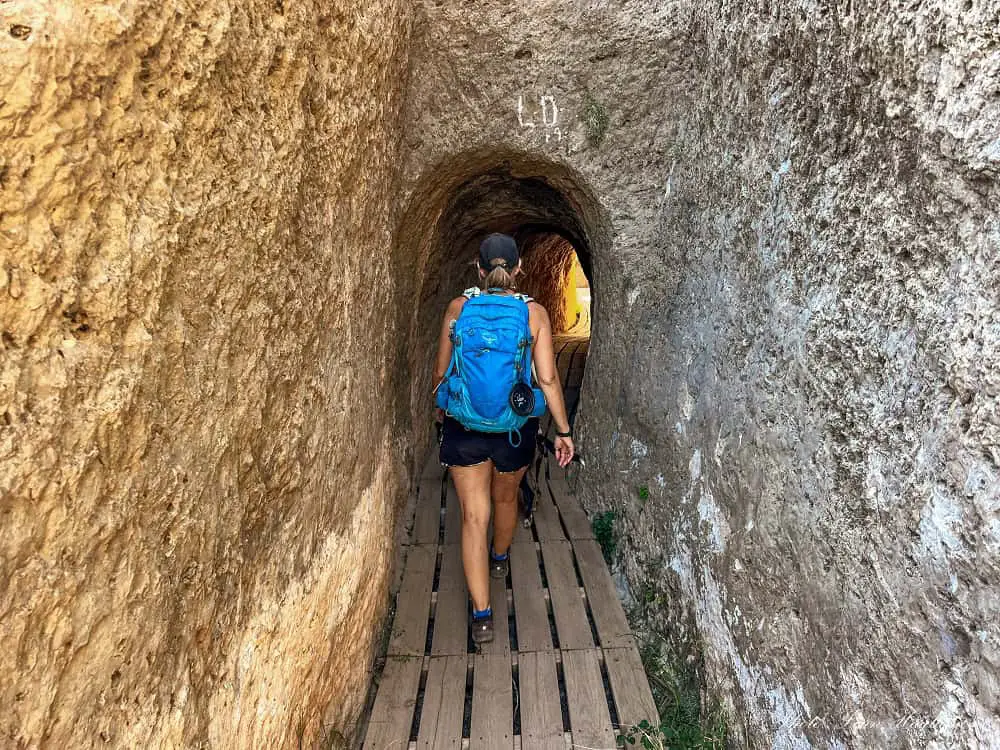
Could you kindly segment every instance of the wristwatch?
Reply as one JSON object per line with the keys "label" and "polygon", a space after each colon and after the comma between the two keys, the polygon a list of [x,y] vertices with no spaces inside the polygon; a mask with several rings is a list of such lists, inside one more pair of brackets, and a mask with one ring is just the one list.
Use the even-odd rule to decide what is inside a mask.
{"label": "wristwatch", "polygon": [[572,437],[572,429],[568,430],[570,431],[565,432],[561,432],[557,430],[556,429],[556,433],[555,433],[557,437],[567,438]]}

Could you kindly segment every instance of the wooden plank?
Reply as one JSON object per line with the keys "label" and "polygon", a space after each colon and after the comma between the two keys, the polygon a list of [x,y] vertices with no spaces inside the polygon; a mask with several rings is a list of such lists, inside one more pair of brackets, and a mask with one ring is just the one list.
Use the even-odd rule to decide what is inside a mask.
{"label": "wooden plank", "polygon": [[[563,370],[560,370],[560,362],[569,358],[562,355],[567,352],[570,341],[564,337],[556,337],[553,342],[553,346],[555,354],[557,374],[559,378],[560,383],[564,383]],[[541,422],[541,427],[543,434],[548,435],[552,432],[553,424],[551,413],[547,411]]]}
{"label": "wooden plank", "polygon": [[[442,546],[442,562],[438,585],[438,603],[432,647],[432,654],[464,653],[467,645],[467,622],[468,616],[467,589],[461,555],[461,544]],[[494,611],[495,641],[483,647],[483,652],[510,654],[506,581],[491,579],[491,605]],[[438,641],[439,627],[442,634],[442,641]]]}
{"label": "wooden plank", "polygon": [[462,744],[464,703],[467,673],[467,655],[431,657],[426,681],[417,742],[417,747],[423,750],[460,750]]}
{"label": "wooden plank", "polygon": [[513,542],[518,543],[532,543],[534,540],[530,526],[525,527],[520,517],[514,532]]}
{"label": "wooden plank", "polygon": [[449,479],[447,483],[445,520],[444,543],[449,544],[461,542],[461,535],[462,515],[460,502],[453,483]]}
{"label": "wooden plank", "polygon": [[384,750],[389,747],[404,748],[408,745],[422,666],[422,659],[411,657],[395,657],[389,656],[382,674],[363,746],[372,750]]}
{"label": "wooden plank", "polygon": [[582,346],[582,340],[578,338],[572,341],[570,359],[567,368],[567,376],[564,384],[568,386],[572,384],[570,379],[573,373],[579,370],[582,360],[581,354]]}
{"label": "wooden plank", "polygon": [[570,384],[570,375],[576,367],[580,360],[578,354],[580,346],[579,340],[571,342],[569,348],[569,353],[564,366],[564,376],[562,382],[565,388]]}
{"label": "wooden plank", "polygon": [[542,553],[560,648],[565,649],[575,649],[590,648],[594,645],[589,623],[573,565],[573,558],[569,542],[541,542]]}
{"label": "wooden plank", "polygon": [[510,656],[490,654],[477,654],[474,663],[470,748],[477,750],[513,750],[513,697],[511,663]]}
{"label": "wooden plank", "polygon": [[566,538],[560,521],[557,509],[548,493],[544,491],[536,496],[534,519],[534,526],[540,542],[562,540]]}
{"label": "wooden plank", "polygon": [[495,637],[493,641],[480,646],[480,653],[510,656],[510,638],[508,616],[506,581],[491,578],[491,605],[493,612]]}
{"label": "wooden plank", "polygon": [[550,650],[553,646],[551,637],[547,610],[534,543],[516,543],[512,545],[510,559],[515,619],[519,652]]}
{"label": "wooden plank", "polygon": [[439,446],[433,439],[427,455],[422,472],[422,479],[440,479],[444,474],[445,469],[440,462],[439,457]]}
{"label": "wooden plank", "polygon": [[568,482],[568,470],[558,466],[558,463],[553,459],[550,464],[550,475],[547,484],[551,487],[552,482]]}
{"label": "wooden plank", "polygon": [[[519,508],[518,521],[514,534],[513,541],[518,542],[524,542],[533,541],[534,538],[531,529],[531,524],[525,526],[524,522],[527,520],[524,514],[519,491],[519,499],[518,506]],[[534,503],[537,504],[538,494],[538,483],[534,476],[534,469],[532,465],[527,474],[528,482],[535,495]]]}
{"label": "wooden plank", "polygon": [[411,544],[436,544],[438,540],[441,520],[440,516],[441,506],[441,480],[426,480],[419,483],[414,523],[411,538]]}
{"label": "wooden plank", "polygon": [[402,543],[404,547],[413,543],[412,538],[417,515],[419,507],[419,495],[414,491],[412,501],[408,498],[406,507],[404,511],[405,515],[405,523],[404,527],[407,531],[407,538]]}
{"label": "wooden plank", "polygon": [[468,600],[461,554],[461,547],[458,543],[441,546],[442,559],[438,582],[437,602],[431,652],[434,655],[463,654],[467,652]]}
{"label": "wooden plank", "polygon": [[602,748],[614,748],[616,741],[600,669],[598,649],[562,651],[562,661],[565,678],[573,744],[577,747]]}
{"label": "wooden plank", "polygon": [[587,358],[589,353],[589,343],[586,338],[577,339],[569,372],[570,384],[574,384],[578,386],[585,370]]}
{"label": "wooden plank", "polygon": [[430,605],[430,598],[436,561],[436,547],[420,545],[408,547],[403,578],[397,598],[396,612],[388,652],[392,655],[405,655],[422,656],[424,653]]}
{"label": "wooden plank", "polygon": [[557,357],[557,373],[561,384],[565,385],[569,368],[572,358],[571,344],[567,344],[560,352]]}
{"label": "wooden plank", "polygon": [[564,389],[564,398],[568,416],[571,421],[571,427],[575,418],[575,414],[578,408],[577,405],[580,395],[580,386],[568,385]]}
{"label": "wooden plank", "polygon": [[460,544],[447,544],[441,546],[442,558],[440,573],[438,579],[438,591],[452,589],[459,589],[464,591],[466,587]]}
{"label": "wooden plank", "polygon": [[438,591],[431,650],[433,656],[455,655],[466,654],[468,649],[468,598],[465,589],[450,588]]}
{"label": "wooden plank", "polygon": [[618,594],[604,560],[600,547],[596,541],[581,539],[573,543],[578,564],[601,646],[606,647],[635,647],[635,642]]}
{"label": "wooden plank", "polygon": [[594,535],[591,523],[583,509],[578,498],[570,492],[569,486],[565,479],[553,478],[548,481],[552,499],[558,509],[567,533],[570,539],[593,539]]}
{"label": "wooden plank", "polygon": [[521,652],[518,657],[519,702],[521,719],[521,750],[565,750],[565,744],[559,696],[557,670],[554,652]]}
{"label": "wooden plank", "polygon": [[620,726],[626,727],[635,725],[646,719],[654,726],[659,726],[659,717],[638,650],[633,648],[613,648],[604,650],[606,666],[617,710]]}

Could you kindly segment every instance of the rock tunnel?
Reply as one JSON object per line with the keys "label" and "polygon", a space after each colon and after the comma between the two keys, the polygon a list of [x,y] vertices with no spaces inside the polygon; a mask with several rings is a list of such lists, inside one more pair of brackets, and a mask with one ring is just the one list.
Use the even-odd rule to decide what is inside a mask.
{"label": "rock tunnel", "polygon": [[401,224],[397,257],[419,262],[407,268],[406,278],[416,281],[404,294],[420,301],[416,313],[407,311],[411,342],[408,364],[412,371],[412,394],[407,413],[430,414],[430,367],[443,309],[456,294],[477,283],[474,263],[479,241],[490,232],[503,232],[514,236],[522,250],[524,272],[519,288],[547,307],[555,334],[565,332],[578,322],[580,311],[572,309],[574,268],[578,267],[591,290],[587,321],[593,321],[598,308],[599,282],[595,281],[593,255],[609,253],[606,213],[578,173],[551,160],[509,151],[490,150],[456,154],[433,166],[417,186]]}
{"label": "rock tunnel", "polygon": [[500,2],[257,0],[183,3],[8,0],[0,9],[0,747],[341,747],[357,742],[400,572],[405,521],[431,440],[431,349],[444,304],[475,281],[470,262],[484,232],[512,232],[524,250],[526,285],[564,331],[580,324],[569,289],[577,264],[591,291],[590,353],[574,430],[588,465],[572,479],[587,515],[612,524],[615,581],[654,681],[694,696],[704,721],[724,721],[730,747],[994,747],[1000,745],[1000,364],[1000,184],[1000,3],[900,4],[868,0],[826,7],[779,2]]}

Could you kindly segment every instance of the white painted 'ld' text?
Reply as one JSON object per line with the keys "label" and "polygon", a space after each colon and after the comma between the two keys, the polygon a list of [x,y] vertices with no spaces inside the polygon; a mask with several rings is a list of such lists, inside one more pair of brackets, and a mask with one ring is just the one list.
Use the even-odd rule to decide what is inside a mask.
{"label": "white painted 'ld' text", "polygon": [[561,141],[561,131],[558,126],[559,116],[559,110],[554,98],[548,94],[540,96],[536,112],[527,112],[523,95],[518,95],[516,110],[518,122],[521,127],[527,129],[535,129],[540,125],[535,120],[535,115],[539,116],[541,120],[540,126],[544,129],[546,142],[553,138],[557,141]]}

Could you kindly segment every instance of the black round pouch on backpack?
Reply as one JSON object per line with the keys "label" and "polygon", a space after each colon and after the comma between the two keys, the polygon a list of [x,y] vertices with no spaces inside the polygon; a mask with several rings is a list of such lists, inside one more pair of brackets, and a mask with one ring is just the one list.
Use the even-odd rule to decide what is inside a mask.
{"label": "black round pouch on backpack", "polygon": [[513,412],[517,415],[523,417],[531,417],[535,406],[535,396],[534,391],[531,386],[523,382],[517,382],[511,390],[509,397],[509,404]]}

